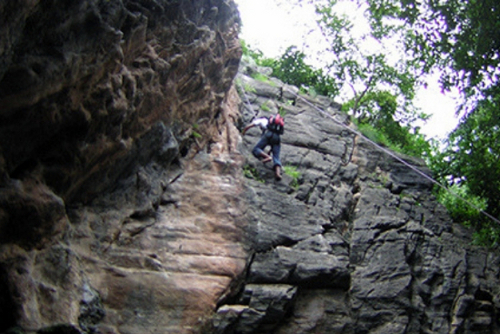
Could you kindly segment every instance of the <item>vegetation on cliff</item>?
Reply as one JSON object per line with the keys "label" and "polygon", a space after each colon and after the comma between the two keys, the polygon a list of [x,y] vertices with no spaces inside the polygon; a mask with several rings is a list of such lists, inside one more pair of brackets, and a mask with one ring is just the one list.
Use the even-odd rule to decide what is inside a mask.
{"label": "vegetation on cliff", "polygon": [[[500,99],[499,78],[500,56],[500,39],[496,33],[500,27],[500,5],[494,1],[470,2],[451,1],[444,3],[391,0],[357,0],[357,5],[364,11],[371,30],[359,38],[353,32],[353,23],[345,16],[335,11],[335,6],[343,1],[330,0],[326,1],[311,1],[316,7],[318,26],[326,42],[321,54],[306,54],[295,47],[289,47],[278,60],[266,58],[261,52],[243,48],[258,64],[273,68],[273,75],[287,83],[295,85],[309,92],[338,98],[340,92],[350,89],[352,93],[343,102],[343,109],[351,114],[360,128],[367,137],[393,149],[410,155],[424,157],[441,182],[456,189],[455,193],[466,200],[450,201],[447,190],[438,189],[440,199],[448,208],[455,219],[476,227],[478,240],[489,245],[496,245],[499,238],[500,196],[500,172],[498,134],[500,119],[497,112]],[[464,116],[457,128],[442,145],[420,133],[417,121],[428,118],[413,105],[416,88],[423,83],[422,76],[437,71],[442,73],[440,80],[443,91],[455,86],[462,94],[463,102],[458,112]],[[360,46],[368,38],[382,47],[365,49]],[[396,48],[402,51],[399,58],[392,61],[388,51]],[[314,58],[318,68],[306,61]],[[478,209],[485,210],[491,217],[481,214]],[[303,5],[306,1],[298,0],[295,5]],[[465,205],[473,210],[460,210]]]}

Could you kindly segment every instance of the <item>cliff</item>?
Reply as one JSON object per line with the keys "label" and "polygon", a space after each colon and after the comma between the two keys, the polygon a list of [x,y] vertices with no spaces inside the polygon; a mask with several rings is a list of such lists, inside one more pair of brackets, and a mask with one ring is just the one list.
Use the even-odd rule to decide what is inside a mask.
{"label": "cliff", "polygon": [[[239,15],[231,0],[193,1],[142,0],[82,1],[22,0],[22,4],[0,3],[0,17],[3,23],[0,53],[0,308],[0,332],[21,333],[498,333],[500,254],[471,245],[470,231],[453,223],[431,194],[432,182],[351,131],[349,120],[329,98],[297,95],[298,90],[272,78],[265,82],[252,79],[252,74],[270,72],[241,59],[238,37]],[[280,110],[287,113],[281,153],[283,164],[296,168],[296,174],[275,182],[272,170],[249,154],[261,133],[254,128],[244,137],[238,131],[256,115],[270,115]],[[424,173],[430,173],[420,160],[401,156]]]}
{"label": "cliff", "polygon": [[219,307],[216,318],[221,333],[495,333],[499,331],[498,314],[500,304],[498,287],[499,253],[472,246],[471,232],[460,225],[454,224],[432,194],[433,183],[428,169],[421,160],[397,154],[364,139],[339,109],[339,105],[323,96],[312,97],[300,94],[296,87],[288,86],[276,79],[254,80],[270,73],[268,69],[243,63],[236,81],[242,96],[242,119],[245,124],[254,116],[267,116],[280,111],[286,113],[286,129],[282,139],[282,159],[284,164],[292,167],[292,176],[285,175],[281,182],[275,181],[271,170],[251,156],[250,151],[260,135],[260,130],[254,130],[244,137],[239,149],[247,159],[243,168],[247,173],[247,201],[250,205],[249,220],[253,253],[244,286],[239,294]]}
{"label": "cliff", "polygon": [[0,84],[0,244],[0,333],[16,326],[27,331],[129,333],[190,331],[191,327],[198,328],[213,311],[217,300],[231,285],[232,279],[245,268],[246,256],[238,239],[240,208],[238,193],[241,172],[232,158],[238,132],[234,126],[229,92],[241,57],[238,30],[239,16],[232,1],[27,1],[22,3],[2,2],[0,6],[2,25]]}

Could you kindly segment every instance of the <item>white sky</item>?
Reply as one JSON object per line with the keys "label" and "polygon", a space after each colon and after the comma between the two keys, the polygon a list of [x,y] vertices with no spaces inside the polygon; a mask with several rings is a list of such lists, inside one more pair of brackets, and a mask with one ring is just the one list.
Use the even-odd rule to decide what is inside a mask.
{"label": "white sky", "polygon": [[[308,32],[315,29],[315,16],[313,7],[305,7],[291,11],[277,6],[273,0],[234,0],[238,5],[243,25],[240,36],[252,49],[260,49],[266,57],[274,58],[282,55],[288,46],[294,45],[301,48],[304,43],[314,44],[314,33],[305,38]],[[444,139],[448,133],[454,129],[458,121],[455,115],[455,102],[451,96],[442,94],[436,78],[429,80],[427,89],[422,88],[418,93],[415,103],[424,113],[432,115],[431,119],[422,127],[421,132],[437,139]],[[360,19],[354,22],[361,22]]]}

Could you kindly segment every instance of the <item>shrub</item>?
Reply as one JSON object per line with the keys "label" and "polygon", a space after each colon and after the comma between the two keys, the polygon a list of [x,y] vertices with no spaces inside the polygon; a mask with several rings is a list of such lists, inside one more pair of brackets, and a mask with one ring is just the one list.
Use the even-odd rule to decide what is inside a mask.
{"label": "shrub", "polygon": [[301,174],[297,169],[295,166],[287,165],[282,167],[284,168],[283,169],[284,173],[292,177],[292,181],[290,185],[294,188],[297,188],[299,185],[299,180],[301,176]]}

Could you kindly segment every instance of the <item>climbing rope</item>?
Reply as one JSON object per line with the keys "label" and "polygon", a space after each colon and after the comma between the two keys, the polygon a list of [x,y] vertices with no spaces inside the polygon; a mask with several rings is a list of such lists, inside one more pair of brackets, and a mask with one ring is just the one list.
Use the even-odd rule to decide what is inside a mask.
{"label": "climbing rope", "polygon": [[242,92],[245,99],[245,102],[247,105],[248,110],[255,113],[254,117],[257,116],[258,112],[256,113],[254,112],[251,104],[246,94],[246,92],[243,87],[242,87],[240,83],[236,82],[237,85],[240,91]]}
{"label": "climbing rope", "polygon": [[[297,99],[301,99],[307,104],[322,114],[334,121],[338,125],[371,144],[376,148],[392,157],[421,176],[443,189],[453,196],[459,199],[496,223],[500,226],[500,220],[483,210],[473,203],[465,199],[451,190],[417,168],[398,156],[393,152],[385,148],[368,138],[358,131],[349,127],[336,119],[330,114],[326,112],[295,92],[290,91]],[[252,110],[251,104],[248,99],[245,91],[240,85],[240,89],[244,96],[246,101],[249,106],[250,110]],[[353,152],[355,143],[353,138]]]}
{"label": "climbing rope", "polygon": [[451,190],[434,179],[406,161],[401,158],[394,153],[387,149],[379,145],[375,142],[371,140],[359,132],[338,121],[330,114],[313,104],[303,97],[293,92],[292,92],[296,97],[302,100],[307,104],[334,121],[338,125],[344,128],[367,141],[375,147],[392,157],[404,165],[423,177],[446,191],[455,197],[459,199],[496,223],[500,226],[500,220],[491,215],[483,210],[473,203],[465,199]]}

